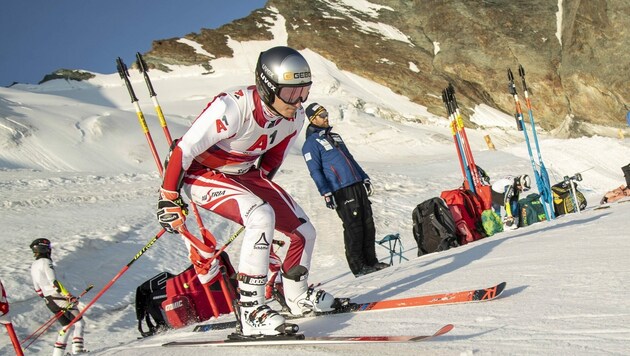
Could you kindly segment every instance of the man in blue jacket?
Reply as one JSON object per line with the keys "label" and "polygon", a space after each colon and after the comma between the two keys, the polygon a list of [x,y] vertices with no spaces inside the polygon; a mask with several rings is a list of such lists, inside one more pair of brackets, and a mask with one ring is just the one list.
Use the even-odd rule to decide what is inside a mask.
{"label": "man in blue jacket", "polygon": [[335,210],[343,222],[345,253],[350,269],[355,276],[364,275],[390,266],[377,260],[375,250],[375,228],[371,206],[368,196],[373,195],[373,188],[368,176],[353,158],[339,134],[332,132],[328,120],[328,112],[324,107],[316,103],[312,103],[306,109],[306,115],[310,123],[306,131],[306,140],[303,147],[302,152],[311,176],[324,199],[327,207]]}

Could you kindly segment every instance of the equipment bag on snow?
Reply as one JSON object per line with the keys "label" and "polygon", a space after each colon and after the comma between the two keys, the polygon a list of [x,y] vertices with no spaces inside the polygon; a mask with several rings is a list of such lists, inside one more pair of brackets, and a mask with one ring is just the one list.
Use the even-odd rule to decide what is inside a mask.
{"label": "equipment bag on snow", "polygon": [[621,166],[622,171],[623,171],[626,182],[626,186],[629,187],[630,187],[630,164],[627,165],[622,167]]}
{"label": "equipment bag on snow", "polygon": [[[166,298],[166,281],[175,275],[167,272],[162,272],[153,277],[137,287],[136,293],[135,304],[136,315],[138,322],[138,329],[143,337],[149,336],[168,328],[161,306],[161,304]],[[143,330],[143,322],[146,323],[147,331]]]}
{"label": "equipment bag on snow", "polygon": [[[193,323],[207,320],[213,316],[211,305],[205,292],[204,287],[200,282],[192,265],[178,275],[170,279],[166,283],[166,291],[167,297],[162,303],[162,307],[165,312],[166,318],[169,325],[174,328],[182,327]],[[225,298],[218,278],[221,278],[220,274],[217,279],[211,284],[209,288],[220,314],[227,314],[230,312],[229,305],[233,302]],[[234,278],[230,278],[236,273],[229,260],[228,254],[223,251],[219,257],[219,264],[226,267],[226,274],[230,277],[228,283],[232,283],[232,287],[236,290],[236,283]]]}
{"label": "equipment bag on snow", "polygon": [[446,250],[450,248],[459,246],[457,239],[455,222],[449,209],[443,199],[435,197],[418,204],[412,213],[413,229],[413,234],[418,246],[418,251],[417,256],[429,253]]}
{"label": "equipment bag on snow", "polygon": [[[577,212],[576,211],[571,187],[568,182],[564,181],[552,186],[552,190],[554,203],[554,209],[557,216],[569,213]],[[584,196],[577,188],[577,184],[574,180],[569,181],[573,184],[577,198],[579,202],[579,207],[581,211],[587,207],[587,202]]]}
{"label": "equipment bag on snow", "polygon": [[460,245],[462,245],[475,241],[484,237],[483,230],[481,223],[481,215],[483,211],[483,206],[478,197],[472,191],[459,188],[459,189],[444,191],[441,193],[441,197],[446,203],[451,212],[456,225],[456,229]]}
{"label": "equipment bag on snow", "polygon": [[521,227],[527,226],[541,221],[545,221],[546,217],[544,207],[540,199],[540,195],[535,193],[531,193],[525,198],[523,198],[518,201],[519,211],[519,221],[518,226]]}
{"label": "equipment bag on snow", "polygon": [[487,237],[492,236],[497,233],[503,231],[503,223],[500,216],[492,209],[482,211],[481,218],[483,228]]}

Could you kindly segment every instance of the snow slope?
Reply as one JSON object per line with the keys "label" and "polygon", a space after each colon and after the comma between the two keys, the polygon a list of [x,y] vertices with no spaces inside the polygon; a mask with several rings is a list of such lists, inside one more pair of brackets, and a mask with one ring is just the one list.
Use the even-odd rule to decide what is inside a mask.
{"label": "snow slope", "polygon": [[[542,153],[553,183],[580,171],[584,179],[579,186],[590,204],[586,211],[494,236],[462,247],[417,258],[411,227],[411,213],[416,204],[461,184],[462,180],[447,120],[428,113],[424,108],[378,84],[341,70],[315,53],[305,49],[304,54],[313,68],[315,86],[309,99],[325,105],[331,113],[331,122],[372,179],[377,192],[372,199],[378,237],[399,232],[409,261],[394,260],[394,267],[355,279],[345,264],[341,223],[334,212],[327,209],[310,178],[299,151],[304,134],[275,178],[307,211],[318,231],[310,282],[322,282],[326,291],[361,302],[483,287],[507,280],[507,289],[499,300],[485,303],[405,309],[307,319],[298,323],[306,335],[379,335],[426,334],[449,322],[456,328],[446,336],[424,343],[391,345],[228,348],[220,350],[224,355],[296,353],[309,355],[358,353],[431,355],[514,354],[624,355],[630,344],[630,302],[621,288],[630,282],[628,220],[630,204],[611,204],[608,209],[593,210],[605,192],[625,183],[620,167],[629,163],[630,141],[600,137],[561,140],[539,132]],[[36,86],[21,85],[0,89],[0,237],[3,248],[0,276],[9,296],[12,321],[20,338],[26,337],[51,316],[31,287],[29,268],[33,260],[28,245],[34,238],[49,237],[54,243],[53,257],[59,278],[76,294],[91,283],[96,288],[84,297],[87,304],[160,230],[154,216],[159,177],[125,88],[116,73],[80,83],[59,80]],[[227,332],[192,333],[192,326],[138,341],[133,303],[136,286],[161,271],[179,272],[189,264],[179,236],[164,235],[87,311],[86,343],[92,355],[182,355],[213,350],[159,347],[162,342],[192,338],[224,338]],[[287,40],[279,27],[275,41],[231,43],[237,58],[213,61],[214,73],[205,75],[201,68],[174,68],[171,73],[150,72],[153,83],[173,137],[177,137],[215,95],[229,86],[252,83],[252,67],[259,51]],[[483,128],[467,131],[477,162],[494,180],[506,174],[533,173],[522,135],[513,126],[513,117],[480,105],[473,119]],[[131,78],[161,158],[168,150],[141,76],[135,71]],[[205,224],[222,241],[238,229],[236,225],[204,213]],[[56,333],[50,331],[27,349],[29,354],[50,354]],[[0,354],[12,354],[12,348],[5,332],[0,332]],[[238,261],[240,243],[238,239],[227,249],[233,261]],[[487,150],[483,136],[490,134],[498,150]],[[388,251],[377,245],[379,259],[389,262]]]}

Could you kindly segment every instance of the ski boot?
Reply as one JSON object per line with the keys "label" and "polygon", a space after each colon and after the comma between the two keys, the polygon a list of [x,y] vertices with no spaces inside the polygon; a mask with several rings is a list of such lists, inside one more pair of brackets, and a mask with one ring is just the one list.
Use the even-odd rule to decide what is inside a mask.
{"label": "ski boot", "polygon": [[346,304],[349,300],[345,299],[336,299],[331,294],[327,293],[323,290],[316,290],[312,287],[309,287],[307,283],[308,271],[304,266],[296,266],[283,275],[284,295],[284,299],[291,315],[298,316],[312,313],[317,314],[334,312],[337,308],[343,306],[344,300]]}
{"label": "ski boot", "polygon": [[236,332],[227,337],[231,340],[256,340],[272,338],[274,336],[284,338],[297,335],[298,327],[294,324],[286,323],[284,317],[264,303],[265,303],[265,288],[266,276],[251,276],[240,273],[236,276],[239,284],[238,289],[240,300],[235,303],[235,315],[238,323]]}

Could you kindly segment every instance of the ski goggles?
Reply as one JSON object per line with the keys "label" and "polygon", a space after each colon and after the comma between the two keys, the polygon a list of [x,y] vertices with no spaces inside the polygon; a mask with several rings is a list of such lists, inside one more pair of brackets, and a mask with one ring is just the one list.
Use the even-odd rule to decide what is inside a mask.
{"label": "ski goggles", "polygon": [[299,102],[304,102],[307,100],[311,87],[311,83],[306,85],[296,86],[283,86],[279,88],[276,94],[282,101],[288,104],[293,105]]}

